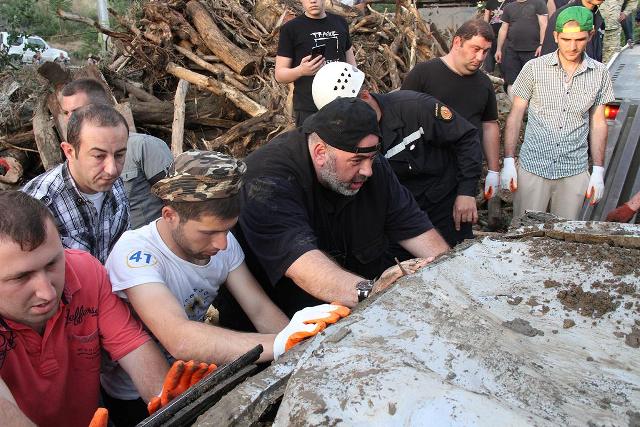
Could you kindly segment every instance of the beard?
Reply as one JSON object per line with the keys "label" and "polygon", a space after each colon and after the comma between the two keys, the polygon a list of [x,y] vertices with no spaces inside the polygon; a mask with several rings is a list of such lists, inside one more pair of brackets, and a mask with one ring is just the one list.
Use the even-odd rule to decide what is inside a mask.
{"label": "beard", "polygon": [[319,171],[318,174],[318,179],[321,184],[335,192],[345,196],[352,196],[358,193],[359,189],[350,189],[351,184],[357,182],[365,182],[368,178],[363,175],[357,175],[352,181],[344,182],[338,177],[336,165],[336,159],[334,153],[328,153],[328,157],[327,161]]}
{"label": "beard", "polygon": [[204,261],[209,260],[211,256],[199,252],[195,252],[190,249],[188,241],[185,237],[181,227],[179,227],[175,230],[171,231],[172,237],[176,245],[181,249],[185,256],[192,260]]}

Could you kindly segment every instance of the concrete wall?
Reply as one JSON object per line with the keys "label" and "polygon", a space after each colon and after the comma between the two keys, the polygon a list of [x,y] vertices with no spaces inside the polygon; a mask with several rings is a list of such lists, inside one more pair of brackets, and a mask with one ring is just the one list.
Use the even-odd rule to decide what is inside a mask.
{"label": "concrete wall", "polygon": [[441,31],[450,30],[453,32],[464,22],[476,16],[477,10],[475,7],[463,6],[455,6],[435,5],[420,9],[420,13],[427,22],[433,22]]}

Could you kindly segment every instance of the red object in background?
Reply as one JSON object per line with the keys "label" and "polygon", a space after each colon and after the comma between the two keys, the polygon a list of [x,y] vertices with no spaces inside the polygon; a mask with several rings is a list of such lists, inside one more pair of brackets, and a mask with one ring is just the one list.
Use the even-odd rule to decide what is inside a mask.
{"label": "red object in background", "polygon": [[609,120],[615,120],[616,117],[620,108],[620,105],[616,104],[608,104],[606,105],[605,106],[605,118]]}
{"label": "red object in background", "polygon": [[0,176],[4,176],[10,170],[10,166],[9,165],[4,159],[0,158]]}

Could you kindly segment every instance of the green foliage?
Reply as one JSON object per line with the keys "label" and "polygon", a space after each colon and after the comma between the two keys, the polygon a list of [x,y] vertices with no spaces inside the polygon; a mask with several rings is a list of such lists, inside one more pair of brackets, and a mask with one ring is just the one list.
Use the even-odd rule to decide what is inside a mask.
{"label": "green foliage", "polygon": [[[69,52],[71,56],[80,59],[86,58],[88,54],[92,53],[96,54],[100,52],[100,48],[97,30],[93,28],[80,23],[65,21],[58,17],[56,13],[57,8],[71,12],[72,0],[0,0],[0,24],[4,23],[10,33],[19,33],[39,35],[48,41],[54,40],[82,40],[82,47]],[[120,14],[124,15],[133,11],[140,11],[143,0],[108,0],[108,5]],[[97,19],[97,14],[95,8],[90,10],[74,10],[73,12],[86,16],[92,19]],[[7,57],[0,57],[0,72],[9,61]],[[111,26],[116,27],[115,21],[111,20]],[[96,5],[92,0],[91,5]]]}

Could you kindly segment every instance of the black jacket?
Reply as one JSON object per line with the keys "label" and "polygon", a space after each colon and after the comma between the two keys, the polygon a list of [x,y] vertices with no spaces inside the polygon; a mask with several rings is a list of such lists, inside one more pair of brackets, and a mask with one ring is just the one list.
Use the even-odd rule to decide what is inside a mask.
{"label": "black jacket", "polygon": [[482,153],[478,130],[464,118],[430,95],[412,91],[401,90],[386,94],[372,94],[382,110],[382,116],[379,124],[383,137],[381,152],[385,155],[399,180],[417,199],[424,194],[429,202],[437,203],[456,189],[458,195],[475,196],[478,181],[482,171]]}

